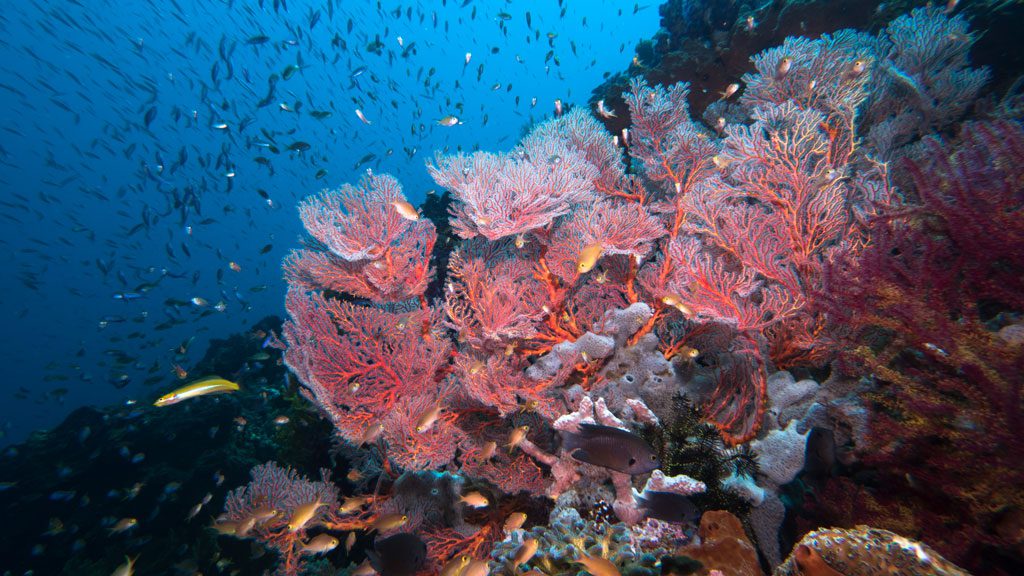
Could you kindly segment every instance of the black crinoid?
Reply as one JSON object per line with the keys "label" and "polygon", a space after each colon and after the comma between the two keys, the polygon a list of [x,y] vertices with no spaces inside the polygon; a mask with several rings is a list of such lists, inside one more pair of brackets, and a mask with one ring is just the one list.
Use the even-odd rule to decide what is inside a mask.
{"label": "black crinoid", "polygon": [[757,471],[756,455],[746,446],[731,448],[726,447],[718,430],[712,425],[704,421],[698,408],[680,394],[673,399],[673,417],[660,428],[651,428],[644,432],[646,438],[659,452],[663,472],[668,475],[685,474],[706,484],[707,490],[702,494],[694,495],[691,499],[702,511],[713,510],[726,510],[742,518],[749,511],[750,505],[735,493],[724,489],[721,482],[733,474],[754,477]]}

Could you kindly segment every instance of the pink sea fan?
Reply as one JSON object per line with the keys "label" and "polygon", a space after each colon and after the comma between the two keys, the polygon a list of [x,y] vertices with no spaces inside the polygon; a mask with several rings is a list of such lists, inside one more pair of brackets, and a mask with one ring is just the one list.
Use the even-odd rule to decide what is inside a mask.
{"label": "pink sea fan", "polygon": [[310,521],[310,525],[315,525],[328,514],[330,508],[336,506],[338,501],[337,488],[330,480],[330,473],[326,470],[321,472],[322,481],[311,481],[300,475],[293,469],[279,467],[276,462],[268,462],[254,467],[250,471],[251,482],[229,492],[225,501],[225,520],[238,522],[250,517],[258,509],[268,507],[279,512],[275,517],[259,527],[269,529],[286,522],[295,508],[313,501],[319,501],[325,504]]}
{"label": "pink sea fan", "polygon": [[378,302],[397,302],[422,295],[432,276],[429,260],[436,238],[435,226],[427,219],[411,221],[400,214],[395,205],[405,201],[400,184],[391,176],[368,173],[357,187],[346,185],[337,191],[327,191],[307,199],[300,205],[300,215],[312,239],[307,243],[308,249],[293,252],[285,262],[284,268],[290,283],[308,290],[331,290],[348,293]]}
{"label": "pink sea fan", "polygon": [[725,161],[730,163],[728,176],[733,185],[724,194],[734,199],[751,199],[761,204],[778,223],[774,230],[793,253],[792,259],[799,266],[807,266],[807,261],[831,248],[849,229],[851,218],[848,208],[849,187],[844,176],[845,166],[840,158],[834,157],[829,135],[822,127],[825,118],[823,114],[813,110],[801,109],[794,103],[788,102],[780,106],[770,106],[756,111],[754,125],[729,128],[723,154]]}
{"label": "pink sea fan", "polygon": [[[598,169],[588,161],[584,153],[571,147],[552,129],[547,137],[540,132],[509,153],[497,155],[479,151],[471,155],[438,156],[428,170],[437,183],[451,191],[457,201],[452,210],[452,225],[457,234],[466,239],[481,236],[493,241],[505,237],[523,234],[550,224],[554,219],[569,212],[571,207],[592,197]],[[548,122],[563,122],[557,118]]]}
{"label": "pink sea fan", "polygon": [[600,244],[604,255],[627,255],[639,261],[645,258],[651,249],[652,243],[666,234],[664,227],[639,204],[629,204],[610,201],[601,201],[578,212],[556,229],[547,252],[547,258],[551,271],[563,279],[573,279],[578,276],[577,262],[583,249],[591,245]]}
{"label": "pink sea fan", "polygon": [[494,458],[488,462],[483,462],[470,456],[465,459],[462,465],[462,472],[472,477],[484,479],[492,483],[505,493],[512,495],[522,492],[526,492],[530,494],[541,494],[545,492],[550,482],[539,465],[531,458],[520,451],[516,451],[510,454],[507,450],[499,449]]}
{"label": "pink sea fan", "polygon": [[522,405],[517,397],[517,390],[532,383],[523,375],[527,364],[517,357],[493,354],[482,357],[462,355],[456,358],[453,374],[462,385],[462,393],[475,404],[496,409],[499,415],[503,417],[520,409]]}
{"label": "pink sea fan", "polygon": [[535,140],[544,140],[561,141],[570,149],[581,152],[586,161],[598,170],[593,182],[594,186],[598,192],[611,196],[619,196],[625,193],[625,167],[623,161],[622,149],[615,145],[613,138],[595,118],[581,108],[575,108],[555,121],[540,123],[522,143],[525,148],[532,148]]}
{"label": "pink sea fan", "polygon": [[648,179],[658,185],[662,196],[670,199],[669,207],[674,210],[675,200],[689,193],[692,186],[708,176],[715,168],[712,159],[717,152],[717,144],[691,120],[686,99],[689,91],[687,83],[679,83],[669,87],[650,87],[641,80],[633,80],[630,92],[625,94],[633,123],[630,144],[630,154],[643,162],[644,174]]}
{"label": "pink sea fan", "polygon": [[[742,79],[745,86],[740,102],[750,110],[791,102],[803,109],[816,109],[830,118],[839,118],[847,125],[853,122],[856,110],[868,96],[868,81],[877,73],[874,69],[878,42],[872,35],[852,30],[841,30],[833,34],[823,34],[821,38],[813,40],[802,37],[787,37],[782,46],[766,50],[751,58],[758,73],[745,74]],[[788,58],[788,68],[781,62]]]}
{"label": "pink sea fan", "polygon": [[[306,530],[323,526],[334,518],[334,511],[338,505],[337,487],[331,482],[329,471],[321,470],[321,481],[311,481],[290,468],[282,468],[272,461],[252,468],[250,482],[229,492],[225,501],[225,511],[217,521],[223,525],[235,524],[234,536],[242,538],[253,538],[276,552],[281,557],[274,574],[285,576],[295,576],[301,572],[303,560],[302,545]],[[315,502],[322,503],[301,530],[291,530],[288,524],[297,507]],[[269,510],[276,512],[271,517],[256,516],[256,512]],[[238,529],[246,529],[244,534]]]}
{"label": "pink sea fan", "polygon": [[[384,438],[388,447],[388,454],[398,465],[407,470],[441,470],[454,459],[458,445],[464,437],[464,433],[453,423],[456,415],[449,404],[450,394],[444,389],[438,386],[436,390],[417,395],[405,394],[398,398],[394,409],[383,416]],[[423,414],[440,406],[441,411],[434,423],[424,430],[417,430],[417,422]]]}
{"label": "pink sea fan", "polygon": [[682,294],[686,305],[697,319],[729,324],[741,331],[747,330],[758,331],[764,328],[779,311],[786,310],[791,303],[788,294],[775,289],[757,298],[751,297],[763,289],[764,283],[752,269],[732,265],[725,257],[717,256],[694,237],[679,237],[667,247],[671,273],[665,289],[667,294]]}
{"label": "pink sea fan", "polygon": [[399,182],[389,175],[375,175],[369,171],[357,187],[346,184],[336,191],[323,191],[320,195],[307,198],[299,206],[300,215],[307,231],[331,253],[347,261],[355,261],[379,258],[391,246],[400,243],[402,238],[414,224],[400,215],[392,203],[406,201]]}
{"label": "pink sea fan", "polygon": [[338,257],[332,252],[322,249],[298,250],[289,255],[284,264],[285,273],[293,286],[302,286],[308,290],[331,290],[350,294],[377,302],[399,302],[422,295],[433,275],[429,260],[436,238],[435,227],[428,221],[424,220],[411,228],[395,243],[389,247],[377,258],[351,261]]}
{"label": "pink sea fan", "polygon": [[969,68],[969,53],[975,39],[969,32],[969,23],[959,14],[950,17],[939,7],[930,6],[917,9],[892,21],[880,36],[878,71],[871,92],[871,101],[864,115],[864,122],[871,127],[868,138],[883,158],[890,158],[899,147],[922,135],[943,129],[962,117],[977,98],[990,76],[988,68]]}

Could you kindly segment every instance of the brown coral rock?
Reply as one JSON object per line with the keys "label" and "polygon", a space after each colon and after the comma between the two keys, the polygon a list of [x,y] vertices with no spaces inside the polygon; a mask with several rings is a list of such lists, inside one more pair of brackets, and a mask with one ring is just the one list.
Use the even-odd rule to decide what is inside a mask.
{"label": "brown coral rock", "polygon": [[694,574],[706,576],[713,570],[718,570],[725,576],[762,576],[763,574],[759,564],[756,549],[747,536],[739,519],[728,511],[707,511],[701,518],[697,541],[677,549],[675,554],[688,556],[703,563],[703,568]]}
{"label": "brown coral rock", "polygon": [[822,576],[840,574],[847,576],[903,575],[908,576],[970,576],[967,572],[946,560],[927,545],[911,540],[889,531],[861,525],[849,530],[835,528],[817,530],[809,533],[796,545],[792,554],[774,571],[774,576]]}

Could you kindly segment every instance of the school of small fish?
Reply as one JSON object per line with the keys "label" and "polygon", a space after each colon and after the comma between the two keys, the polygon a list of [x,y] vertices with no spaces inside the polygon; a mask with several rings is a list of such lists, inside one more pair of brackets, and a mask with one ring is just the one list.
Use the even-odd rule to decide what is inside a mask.
{"label": "school of small fish", "polygon": [[[633,43],[655,31],[658,17],[651,4],[600,2],[581,10],[562,0],[547,5],[473,0],[301,4],[287,0],[138,2],[130,15],[115,19],[120,4],[111,0],[57,3],[31,0],[0,13],[6,34],[0,102],[9,113],[0,145],[0,215],[5,222],[0,240],[10,254],[12,333],[46,333],[49,356],[25,363],[37,341],[17,338],[3,351],[20,371],[13,380],[14,400],[35,402],[37,411],[0,414],[0,437],[16,422],[31,429],[54,417],[53,406],[143,396],[150,387],[190,378],[191,342],[244,327],[280,308],[284,286],[279,270],[281,259],[300,231],[293,211],[298,200],[320,189],[355,180],[367,169],[393,173],[405,183],[409,198],[425,198],[433,184],[422,165],[435,153],[511,147],[525,127],[574,105],[588,106],[589,90],[633,60]],[[418,208],[404,202],[394,208],[410,221],[421,217]],[[594,112],[607,118],[622,113],[601,100]],[[600,257],[600,249],[580,260],[581,272]],[[643,22],[631,39],[620,33],[631,22]]]}
{"label": "school of small fish", "polygon": [[[294,209],[310,193],[356,180],[367,169],[395,174],[412,200],[392,204],[402,219],[424,218],[416,204],[434,191],[423,163],[434,154],[510,147],[527,126],[580,105],[607,119],[623,113],[604,101],[589,105],[590,90],[634,60],[634,42],[652,35],[659,20],[653,4],[605,2],[570,7],[568,0],[545,3],[469,0],[298,3],[293,0],[145,1],[136,3],[32,0],[0,10],[6,58],[0,64],[0,102],[6,111],[0,154],[2,241],[8,255],[10,331],[17,335],[4,350],[14,413],[0,413],[0,439],[13,425],[35,428],[76,405],[114,400],[134,409],[184,409],[200,397],[238,391],[239,374],[191,373],[209,337],[247,330],[265,314],[279,313],[284,292],[280,261],[301,231]],[[425,562],[420,539],[385,535],[376,540],[377,559],[365,565],[363,572],[412,573]],[[104,534],[120,544],[143,538],[151,518],[99,515]],[[176,496],[181,483],[152,488],[127,477],[108,497],[129,501],[155,490],[162,499]],[[219,471],[204,497],[190,500],[180,522],[210,525],[208,505],[225,478]],[[247,534],[280,512],[267,508],[241,524],[212,523],[214,531]],[[503,443],[491,442],[477,455],[485,461],[502,449],[513,451],[529,436],[529,426],[520,426]],[[326,554],[342,545],[339,537],[321,533],[302,541],[304,554]],[[301,532],[323,504],[313,500],[296,508],[287,521],[290,532]],[[261,351],[246,359],[246,369],[272,361],[273,334],[251,331]],[[389,532],[410,522],[405,514],[382,514],[365,527],[368,533]],[[136,574],[137,550],[125,546],[108,569],[121,576]],[[454,560],[449,573],[470,576],[488,573],[484,560],[465,557]],[[452,414],[439,404],[420,414],[415,428],[423,434]],[[459,500],[468,509],[485,511],[495,504],[480,491],[466,491]],[[595,244],[579,255],[579,273],[589,273],[603,253]],[[91,505],[73,489],[51,493],[51,501]],[[147,463],[146,454],[121,446],[120,457],[135,464]],[[243,418],[212,424],[208,435],[248,424]],[[527,516],[519,511],[508,516],[505,531],[519,530]],[[349,497],[340,512],[358,511],[370,498]],[[362,439],[374,445],[383,428],[371,424]],[[51,518],[47,534],[66,531],[60,518]],[[271,423],[286,430],[291,419],[280,414]],[[352,549],[355,534],[350,532],[342,547]],[[45,341],[47,355],[32,354]]]}

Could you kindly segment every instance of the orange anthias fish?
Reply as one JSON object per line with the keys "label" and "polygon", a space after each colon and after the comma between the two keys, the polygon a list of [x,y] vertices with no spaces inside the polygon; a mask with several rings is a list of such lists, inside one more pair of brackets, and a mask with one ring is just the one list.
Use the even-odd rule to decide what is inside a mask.
{"label": "orange anthias fish", "polygon": [[173,370],[176,376],[180,380],[185,380],[188,376],[188,372],[184,368],[177,364],[173,364]]}
{"label": "orange anthias fish", "polygon": [[139,556],[132,558],[125,556],[125,562],[117,567],[111,576],[132,576],[134,573],[134,566]]}
{"label": "orange anthias fish", "polygon": [[599,556],[590,556],[585,553],[581,553],[581,556],[575,561],[585,566],[587,572],[596,576],[618,576],[621,574],[615,564],[604,558]]}
{"label": "orange anthias fish", "polygon": [[318,497],[316,500],[299,506],[295,508],[287,525],[289,532],[296,532],[303,529],[315,516],[319,507],[323,505]]}
{"label": "orange anthias fish", "polygon": [[583,248],[580,253],[577,262],[577,272],[580,274],[585,274],[593,269],[603,252],[603,246],[599,243],[594,243]]}
{"label": "orange anthias fish", "polygon": [[420,215],[414,206],[413,206],[408,202],[404,200],[396,200],[391,203],[398,213],[401,216],[407,220],[414,221],[419,220]]}

